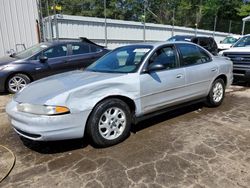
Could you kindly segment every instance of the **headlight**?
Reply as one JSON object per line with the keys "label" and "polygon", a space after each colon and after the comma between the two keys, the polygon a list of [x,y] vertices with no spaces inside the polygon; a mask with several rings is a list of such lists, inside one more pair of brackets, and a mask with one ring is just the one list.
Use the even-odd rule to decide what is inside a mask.
{"label": "headlight", "polygon": [[70,113],[70,111],[67,107],[59,106],[52,106],[40,105],[36,105],[24,103],[21,103],[17,105],[17,110],[21,112],[24,112],[39,115],[56,115]]}

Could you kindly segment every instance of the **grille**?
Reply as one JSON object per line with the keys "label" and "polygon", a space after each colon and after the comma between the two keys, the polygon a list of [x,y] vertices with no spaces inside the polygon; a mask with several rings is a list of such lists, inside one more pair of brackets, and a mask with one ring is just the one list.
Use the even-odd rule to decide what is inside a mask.
{"label": "grille", "polygon": [[231,53],[233,52],[224,53],[224,56],[229,57],[233,62],[235,64],[249,65],[250,67],[250,50],[249,52],[243,53],[240,52],[236,53]]}

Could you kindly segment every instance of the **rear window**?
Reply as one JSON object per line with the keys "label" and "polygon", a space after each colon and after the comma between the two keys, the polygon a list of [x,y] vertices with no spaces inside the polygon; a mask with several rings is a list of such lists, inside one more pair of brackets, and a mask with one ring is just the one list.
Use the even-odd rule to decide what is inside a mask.
{"label": "rear window", "polygon": [[103,49],[102,48],[98,46],[90,45],[90,51],[93,52],[99,52]]}
{"label": "rear window", "polygon": [[90,46],[87,44],[72,44],[72,55],[75,55],[89,53],[90,51]]}

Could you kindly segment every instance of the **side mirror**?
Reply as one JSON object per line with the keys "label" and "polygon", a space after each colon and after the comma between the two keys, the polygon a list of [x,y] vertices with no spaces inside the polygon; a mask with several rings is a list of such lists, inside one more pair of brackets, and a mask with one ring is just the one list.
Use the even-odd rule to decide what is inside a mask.
{"label": "side mirror", "polygon": [[163,64],[159,63],[153,63],[149,65],[147,71],[148,72],[152,72],[162,70],[166,69],[165,68],[165,66]]}
{"label": "side mirror", "polygon": [[39,57],[39,59],[41,63],[45,63],[48,59],[48,57],[43,55]]}

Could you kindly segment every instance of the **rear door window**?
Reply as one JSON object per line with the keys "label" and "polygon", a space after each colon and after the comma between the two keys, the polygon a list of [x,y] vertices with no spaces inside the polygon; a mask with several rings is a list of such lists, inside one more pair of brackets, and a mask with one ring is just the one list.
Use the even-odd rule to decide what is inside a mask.
{"label": "rear door window", "polygon": [[72,55],[78,55],[83,54],[90,53],[90,49],[91,51],[90,46],[91,45],[85,44],[72,44]]}
{"label": "rear door window", "polygon": [[211,59],[210,57],[204,50],[199,47],[195,45],[187,44],[177,44],[177,46],[179,49],[181,57],[181,66],[187,66],[204,63],[211,61]]}
{"label": "rear door window", "polygon": [[93,52],[98,52],[102,51],[102,48],[98,46],[92,45],[90,45],[90,51]]}

